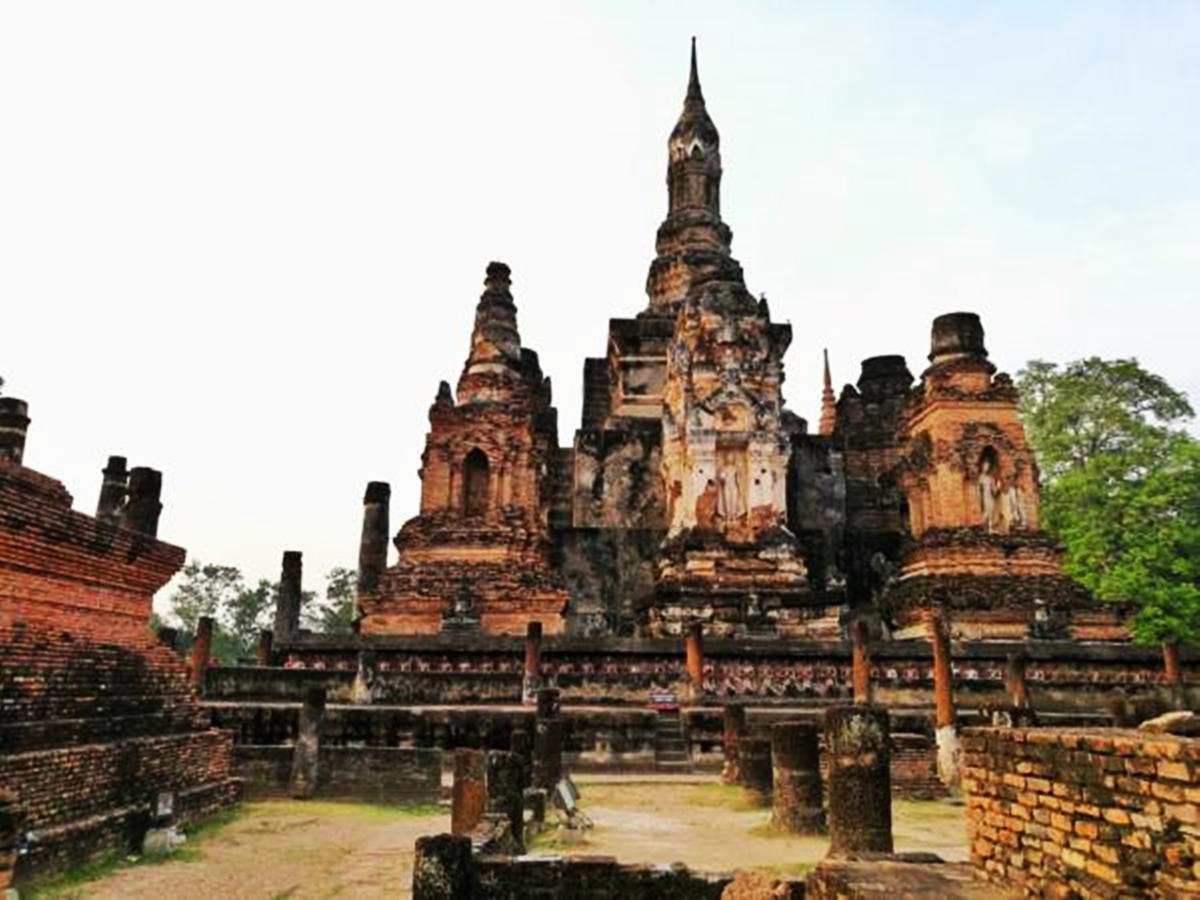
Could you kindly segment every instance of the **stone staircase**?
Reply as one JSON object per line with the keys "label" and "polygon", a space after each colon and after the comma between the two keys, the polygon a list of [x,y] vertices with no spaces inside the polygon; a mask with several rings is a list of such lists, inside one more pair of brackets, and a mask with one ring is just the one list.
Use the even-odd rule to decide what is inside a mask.
{"label": "stone staircase", "polygon": [[692,771],[688,742],[683,732],[681,718],[678,710],[659,710],[656,720],[655,749],[655,767],[658,772],[684,774]]}

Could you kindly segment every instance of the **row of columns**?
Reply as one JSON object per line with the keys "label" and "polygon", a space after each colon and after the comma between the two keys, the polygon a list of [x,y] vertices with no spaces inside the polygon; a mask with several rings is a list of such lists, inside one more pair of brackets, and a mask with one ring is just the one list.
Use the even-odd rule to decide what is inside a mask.
{"label": "row of columns", "polygon": [[[823,720],[828,766],[828,820],[820,767],[822,729],[814,722],[785,721],[772,725],[769,738],[748,736],[745,727],[745,709],[737,705],[727,705],[725,726],[727,763],[724,780],[739,784],[752,804],[772,807],[772,823],[778,830],[801,834],[830,834],[830,855],[870,852],[889,853],[893,851],[891,811],[890,728],[887,710],[871,704],[846,704],[826,709]],[[735,761],[731,779],[730,760]]]}

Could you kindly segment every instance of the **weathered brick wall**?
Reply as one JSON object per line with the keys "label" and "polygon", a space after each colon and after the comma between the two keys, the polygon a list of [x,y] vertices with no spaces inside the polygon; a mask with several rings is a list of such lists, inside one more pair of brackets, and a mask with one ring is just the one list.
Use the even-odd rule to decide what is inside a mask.
{"label": "weathered brick wall", "polygon": [[10,625],[0,624],[0,747],[16,752],[142,735],[185,732],[208,726],[190,686],[187,675],[175,654],[152,641],[144,628],[138,645],[100,643],[67,631],[18,621]]}
{"label": "weathered brick wall", "polygon": [[49,872],[110,852],[134,848],[148,824],[154,801],[160,790],[176,792],[177,818],[185,823],[237,802],[238,784],[232,773],[232,735],[208,727],[206,717],[189,688],[186,672],[174,653],[156,644],[143,629],[140,647],[133,643],[132,632],[121,636],[130,642],[115,645],[24,620],[0,627],[0,747],[0,786],[11,792],[28,853],[20,858],[18,874],[24,879]]}
{"label": "weathered brick wall", "polygon": [[232,775],[232,736],[210,728],[179,658],[154,640],[147,629],[153,596],[182,564],[185,551],[122,525],[120,519],[99,520],[71,510],[71,497],[58,481],[0,460],[0,749],[0,788],[11,796],[9,815],[27,852],[18,858],[15,875],[24,880],[113,852],[134,850],[149,823],[157,794],[174,792],[177,820],[185,823],[236,803],[241,784]]}
{"label": "weathered brick wall", "polygon": [[[318,753],[318,773],[315,797],[320,798],[390,804],[437,803],[441,798],[442,753],[432,749],[385,747],[333,747],[322,744]],[[236,773],[244,782],[247,795],[251,797],[283,796],[287,793],[292,765],[293,747],[285,745],[265,746],[246,745],[237,747],[234,754]]]}
{"label": "weathered brick wall", "polygon": [[[1004,680],[1007,656],[1017,651],[1028,655],[1027,676],[1032,703],[1041,711],[1099,713],[1116,693],[1171,699],[1164,685],[1161,653],[1155,648],[1116,644],[1089,644],[1058,641],[953,643],[954,688],[960,707],[1005,704]],[[499,676],[523,672],[523,641],[509,637],[480,635],[375,638],[305,635],[291,642],[282,652],[290,665],[353,673],[360,649],[371,649],[385,693],[395,690],[396,702],[472,702],[471,696],[495,702],[499,698],[471,675],[510,685]],[[757,704],[847,700],[850,696],[851,652],[849,642],[829,641],[778,642],[705,639],[704,689],[707,703],[736,699]],[[548,683],[561,689],[564,703],[644,704],[653,688],[682,687],[686,677],[683,639],[589,638],[549,636],[543,640],[542,671]],[[932,706],[932,654],[928,640],[882,642],[871,647],[871,675],[877,701],[892,707]],[[421,691],[447,690],[441,700],[402,700],[407,673],[446,673],[445,682],[430,679],[418,682]],[[1185,647],[1182,661],[1193,682],[1200,663],[1200,652]],[[1200,686],[1192,686],[1192,700],[1200,705]]]}
{"label": "weathered brick wall", "polygon": [[70,509],[71,497],[59,482],[26,468],[0,461],[0,623],[22,620],[44,622],[73,632],[119,640],[146,630],[153,595],[183,565],[185,550],[109,522],[104,522]]}
{"label": "weathered brick wall", "polygon": [[[412,747],[446,751],[462,748],[508,750],[515,727],[533,733],[534,710],[530,707],[405,707],[328,705],[322,725],[322,747]],[[653,766],[656,713],[643,709],[617,709],[575,708],[562,710],[564,758],[569,769],[581,771]],[[295,741],[300,704],[242,702],[238,703],[215,702],[204,704],[216,725],[233,731],[238,748],[287,744]]]}
{"label": "weathered brick wall", "polygon": [[1180,893],[1200,893],[1200,740],[1111,729],[1098,730],[981,728],[966,730],[963,739],[963,788],[966,793],[972,860],[978,874],[996,884],[1023,885],[1028,894],[1068,897],[1172,897]]}
{"label": "weathered brick wall", "polygon": [[500,898],[585,897],[617,897],[636,898],[671,897],[680,900],[718,900],[731,880],[730,876],[695,873],[684,867],[622,865],[614,857],[514,857],[484,856],[476,858],[477,896],[481,898]]}

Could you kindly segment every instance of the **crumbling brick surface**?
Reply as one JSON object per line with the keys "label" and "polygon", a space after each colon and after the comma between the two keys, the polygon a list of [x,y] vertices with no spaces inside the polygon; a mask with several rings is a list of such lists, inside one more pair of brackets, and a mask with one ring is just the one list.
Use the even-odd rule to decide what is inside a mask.
{"label": "crumbling brick surface", "polygon": [[[0,785],[13,795],[9,810],[29,851],[18,859],[16,877],[23,880],[107,853],[135,848],[148,825],[159,792],[173,792],[177,819],[183,823],[236,803],[241,783],[232,774],[232,735],[210,728],[179,658],[156,641],[148,629],[152,597],[182,565],[185,552],[152,536],[157,517],[157,495],[139,498],[139,520],[110,496],[108,514],[99,520],[71,510],[71,497],[57,481],[0,458],[0,748]],[[134,470],[154,481],[159,476],[151,470]]]}
{"label": "crumbling brick surface", "polygon": [[1200,891],[1200,740],[1111,729],[1105,730],[969,728],[963,737],[963,788],[966,795],[972,862],[977,874],[993,883],[1021,885],[1029,896],[1098,897],[1173,897]]}
{"label": "crumbling brick surface", "polygon": [[0,623],[22,620],[44,622],[70,631],[123,641],[146,631],[153,593],[167,582],[184,561],[184,550],[109,521],[103,521],[71,510],[71,497],[59,482],[0,458]]}
{"label": "crumbling brick surface", "polygon": [[507,265],[491,262],[477,309],[470,351],[454,396],[444,381],[429,412],[430,427],[422,460],[421,514],[406,522],[395,539],[399,560],[379,576],[377,585],[360,591],[361,631],[370,634],[435,634],[445,630],[481,631],[494,634],[522,634],[530,621],[539,621],[548,634],[563,631],[568,592],[561,573],[550,564],[551,544],[548,523],[557,454],[556,412],[551,403],[550,382],[541,373],[536,353],[521,346]]}

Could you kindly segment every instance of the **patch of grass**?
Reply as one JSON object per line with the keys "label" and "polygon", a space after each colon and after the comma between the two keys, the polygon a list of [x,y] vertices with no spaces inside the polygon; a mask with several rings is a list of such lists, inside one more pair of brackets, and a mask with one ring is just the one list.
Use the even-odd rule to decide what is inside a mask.
{"label": "patch of grass", "polygon": [[399,819],[443,816],[449,813],[446,807],[436,804],[391,805],[344,801],[290,800],[266,800],[243,804],[243,809],[256,817],[309,818],[313,819],[342,818],[354,818],[372,821],[388,821]]}
{"label": "patch of grass", "polygon": [[589,847],[591,843],[584,830],[551,828],[537,834],[531,842],[529,848],[529,852],[569,853]]}
{"label": "patch of grass", "polygon": [[699,806],[711,806],[720,807],[737,812],[759,811],[766,809],[750,801],[741,786],[718,783],[708,784],[687,786],[687,792],[683,796],[689,804]]}
{"label": "patch of grass", "polygon": [[806,876],[814,867],[816,863],[808,862],[797,862],[785,864],[760,866],[754,869],[754,871],[786,879],[791,879],[800,876]]}
{"label": "patch of grass", "polygon": [[769,819],[751,828],[747,833],[754,837],[770,839],[782,838],[794,840],[809,840],[821,842],[827,841],[827,834],[797,834],[777,825],[773,820]]}
{"label": "patch of grass", "polygon": [[176,860],[193,861],[202,856],[199,844],[214,836],[227,826],[244,815],[244,810],[240,808],[221,812],[200,821],[180,828],[188,842],[171,852],[150,854],[129,854],[117,852],[97,860],[73,867],[51,880],[22,888],[22,897],[37,898],[74,898],[83,896],[83,886],[108,877],[122,870],[142,866],[156,865]]}

